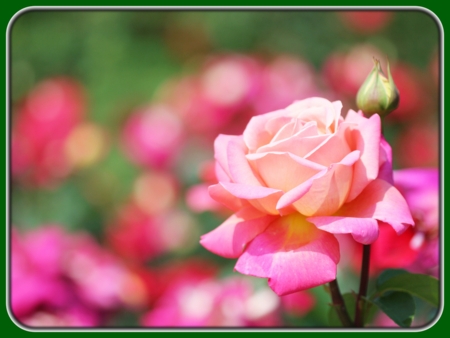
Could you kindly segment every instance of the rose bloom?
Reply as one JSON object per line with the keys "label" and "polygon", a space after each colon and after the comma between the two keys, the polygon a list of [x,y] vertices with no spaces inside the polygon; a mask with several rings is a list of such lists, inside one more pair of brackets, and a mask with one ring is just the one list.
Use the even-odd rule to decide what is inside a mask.
{"label": "rose bloom", "polygon": [[210,195],[236,212],[220,226],[201,238],[201,244],[210,251],[228,258],[239,258],[234,269],[244,274],[267,278],[270,286],[277,294],[283,295],[317,286],[336,279],[336,268],[340,258],[338,242],[333,234],[351,234],[356,241],[365,244],[371,244],[378,236],[378,222],[389,223],[398,234],[404,232],[413,222],[406,201],[392,183],[391,148],[381,136],[380,116],[376,115],[369,118],[350,110],[345,119],[341,117],[342,104],[338,101],[332,102],[322,98],[312,98],[296,102],[284,109],[252,118],[241,136],[219,135],[215,142],[216,173],[219,183],[210,187]]}

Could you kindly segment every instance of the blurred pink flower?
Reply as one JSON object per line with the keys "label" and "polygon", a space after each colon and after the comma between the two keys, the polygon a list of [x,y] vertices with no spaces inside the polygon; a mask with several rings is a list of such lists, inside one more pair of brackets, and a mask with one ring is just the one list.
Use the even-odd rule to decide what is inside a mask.
{"label": "blurred pink flower", "polygon": [[216,173],[219,183],[210,187],[210,196],[237,212],[220,226],[201,238],[201,244],[210,251],[228,258],[239,258],[234,268],[241,273],[254,276],[269,278],[269,285],[277,294],[282,295],[306,289],[329,282],[336,278],[336,266],[339,260],[339,245],[333,234],[350,233],[356,241],[365,244],[372,243],[378,237],[378,221],[388,222],[399,233],[405,231],[413,222],[405,200],[392,184],[391,149],[381,136],[380,118],[376,114],[369,119],[351,110],[345,120],[340,116],[342,105],[339,101],[333,103],[319,97],[296,102],[285,109],[252,118],[242,136],[219,135],[215,142]]}
{"label": "blurred pink flower", "polygon": [[142,324],[146,326],[166,327],[187,326],[194,327],[217,326],[221,327],[228,326],[236,327],[255,326],[275,326],[280,324],[279,311],[279,298],[269,289],[253,290],[252,286],[248,281],[241,278],[229,278],[224,280],[195,278],[183,278],[169,286],[155,305],[154,309],[150,310],[142,319]]}
{"label": "blurred pink flower", "polygon": [[286,56],[279,56],[263,68],[261,79],[261,88],[256,96],[254,100],[254,105],[258,114],[264,113],[284,108],[295,100],[298,100],[321,95],[316,83],[316,77],[313,66],[304,60],[299,59],[294,57],[285,55]]}
{"label": "blurred pink flower", "polygon": [[185,250],[195,243],[197,232],[197,228],[190,215],[181,210],[171,208],[165,212],[157,214],[150,214],[135,203],[132,202],[122,207],[117,218],[107,229],[107,240],[109,244],[118,255],[127,260],[134,262],[144,262],[157,257],[165,253],[181,250]]}
{"label": "blurred pink flower", "polygon": [[184,128],[182,122],[169,106],[163,105],[153,105],[135,110],[130,116],[125,125],[123,132],[123,142],[124,150],[131,160],[140,165],[151,168],[165,168],[172,165],[176,162],[178,154],[182,151],[182,147],[184,140]]}
{"label": "blurred pink flower", "polygon": [[19,321],[27,325],[38,326],[92,326],[101,324],[101,319],[106,312],[122,306],[123,283],[127,277],[128,272],[113,256],[100,247],[88,235],[72,235],[64,232],[62,228],[56,225],[50,225],[20,234],[12,228],[11,255],[11,307],[12,311]]}
{"label": "blurred pink flower", "polygon": [[86,107],[84,91],[80,84],[71,79],[62,77],[44,80],[36,86],[18,106],[13,116],[12,141],[12,157],[11,164],[13,177],[17,177],[28,183],[41,186],[50,185],[68,174],[71,170],[71,166],[65,155],[65,141],[75,126],[82,120]]}
{"label": "blurred pink flower", "polygon": [[386,69],[385,64],[385,57],[381,51],[373,45],[367,44],[362,44],[355,46],[347,52],[333,52],[325,61],[323,67],[323,76],[329,86],[340,96],[349,96],[354,100],[359,89],[372,69],[373,67],[373,58],[380,60],[382,64],[382,69]]}
{"label": "blurred pink flower", "polygon": [[290,314],[299,317],[303,316],[313,309],[316,303],[315,297],[310,293],[306,291],[301,291],[282,296],[280,297],[282,306],[285,311]]}
{"label": "blurred pink flower", "polygon": [[179,115],[190,132],[204,137],[213,138],[221,131],[227,130],[240,132],[247,121],[253,115],[253,111],[250,107],[252,100],[258,92],[260,83],[259,79],[261,75],[259,62],[248,56],[236,54],[226,54],[212,57],[205,62],[198,74],[172,81],[166,84],[162,91],[163,101],[171,105]]}

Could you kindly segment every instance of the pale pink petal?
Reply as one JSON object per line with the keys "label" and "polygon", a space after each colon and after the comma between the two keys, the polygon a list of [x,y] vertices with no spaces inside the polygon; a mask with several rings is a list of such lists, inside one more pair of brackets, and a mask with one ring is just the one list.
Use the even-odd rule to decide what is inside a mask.
{"label": "pale pink petal", "polygon": [[222,167],[218,162],[219,161],[215,161],[215,172],[217,180],[223,182],[231,182],[231,180],[230,176]]}
{"label": "pale pink petal", "polygon": [[269,216],[250,207],[240,210],[229,218],[217,228],[201,237],[200,243],[208,250],[218,255],[228,258],[237,258],[241,255],[247,244],[249,242],[257,235],[266,229],[269,224],[277,218],[277,216]]}
{"label": "pale pink petal", "polygon": [[257,153],[274,152],[289,152],[300,157],[303,157],[315,149],[326,140],[330,137],[325,134],[317,134],[317,127],[315,122],[311,123],[307,123],[306,127],[291,137],[274,142],[272,142],[264,146],[260,147],[257,151]]}
{"label": "pale pink petal", "polygon": [[345,122],[359,124],[365,121],[366,119],[363,114],[362,111],[355,112],[354,110],[350,109],[348,112],[346,117],[344,121]]}
{"label": "pale pink petal", "polygon": [[327,174],[327,170],[325,169],[312,177],[295,188],[289,191],[282,196],[277,203],[276,207],[280,212],[280,214],[288,214],[282,211],[287,208],[302,197],[308,192],[312,185],[315,180],[322,177]]}
{"label": "pale pink petal", "polygon": [[294,208],[306,216],[326,216],[334,214],[345,202],[351,186],[353,171],[353,165],[359,158],[359,151],[353,151],[343,158],[341,162],[332,165],[324,175],[314,179],[310,188],[302,197],[293,203]]}
{"label": "pale pink petal", "polygon": [[244,206],[248,205],[248,203],[233,195],[229,192],[220,184],[216,184],[208,187],[208,191],[212,199],[222,204],[228,208],[234,211],[238,211],[240,209]]}
{"label": "pale pink petal", "polygon": [[[224,172],[225,173],[230,177],[229,167],[228,162],[228,155],[227,151],[228,147],[228,143],[232,140],[239,139],[239,137],[238,136],[226,135],[221,134],[215,139],[214,144],[214,154],[216,161],[216,165],[221,167],[220,168],[222,169],[222,173]],[[216,171],[217,173],[217,168]]]}
{"label": "pale pink petal", "polygon": [[254,186],[242,184],[221,182],[220,184],[227,191],[232,195],[242,200],[246,200],[256,208],[261,211],[271,214],[278,214],[278,211],[276,209],[276,205],[279,199],[283,193],[281,190],[275,189],[259,186]]}
{"label": "pale pink petal", "polygon": [[370,244],[378,238],[378,223],[376,219],[347,217],[329,216],[318,216],[306,218],[308,221],[316,225],[320,229],[335,234],[351,234],[356,241],[365,244]]}
{"label": "pale pink petal", "polygon": [[320,165],[289,153],[270,152],[272,153],[259,153],[247,155],[247,158],[251,164],[259,174],[265,186],[267,186],[287,192],[304,182],[319,172],[324,170],[327,168]]}
{"label": "pale pink petal", "polygon": [[321,143],[304,155],[305,158],[313,162],[326,166],[336,163],[340,162],[346,155],[352,151],[346,139],[346,134],[351,125],[345,124],[341,124],[338,130],[335,134],[328,135],[327,137],[323,139]]}
{"label": "pale pink petal", "polygon": [[263,232],[257,236],[249,244],[238,260],[235,269],[241,273],[258,277],[269,278],[269,285],[279,296],[311,288],[331,281],[336,278],[336,266],[339,261],[339,244],[334,236],[318,229],[313,225],[305,220],[304,216],[297,214],[281,217],[275,221]]}
{"label": "pale pink petal", "polygon": [[323,132],[332,132],[331,128],[334,129],[341,113],[342,105],[340,101],[332,102],[322,98],[314,97],[311,98],[295,102],[285,109],[290,112],[291,115],[305,121],[309,121],[313,120],[318,122],[318,127],[323,128]]}
{"label": "pale pink petal", "polygon": [[229,168],[229,172],[234,183],[240,183],[248,185],[253,185],[260,186],[261,184],[257,178],[256,173],[254,173],[246,157],[246,146],[241,138],[236,138],[229,141],[227,149],[227,157]]}
{"label": "pale pink petal", "polygon": [[273,117],[268,120],[267,121],[264,126],[266,131],[271,135],[275,135],[275,136],[272,136],[272,142],[274,138],[279,131],[281,129],[286,125],[290,123],[293,119],[292,117],[288,116],[275,116],[277,117]]}
{"label": "pale pink petal", "polygon": [[347,199],[347,202],[351,201],[356,198],[367,185],[368,183],[377,178],[379,170],[379,157],[381,133],[381,122],[378,114],[374,114],[368,119],[364,119],[358,126],[351,130],[351,134],[349,137],[354,143],[354,149],[361,150],[361,156],[354,166],[354,171],[353,180],[350,192]]}
{"label": "pale pink petal", "polygon": [[339,216],[375,219],[390,224],[398,234],[406,230],[409,226],[414,224],[409,208],[404,198],[396,188],[384,180],[376,179],[369,184],[358,197],[351,202],[344,205],[335,216]]}
{"label": "pale pink petal", "polygon": [[268,121],[279,116],[284,116],[286,115],[284,110],[279,110],[274,112],[252,117],[243,133],[243,137],[244,141],[250,152],[254,152],[260,147],[270,142],[273,136],[266,128],[265,126]]}

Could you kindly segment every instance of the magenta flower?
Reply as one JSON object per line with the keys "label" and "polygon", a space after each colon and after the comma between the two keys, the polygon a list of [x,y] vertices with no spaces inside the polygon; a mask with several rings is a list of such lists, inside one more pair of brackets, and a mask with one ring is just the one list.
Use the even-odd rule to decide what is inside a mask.
{"label": "magenta flower", "polygon": [[86,108],[84,91],[81,85],[72,79],[60,77],[61,78],[51,78],[41,82],[26,96],[18,106],[13,123],[12,136],[12,156],[11,163],[13,176],[33,185],[48,186],[66,176],[71,170],[71,164],[65,152],[66,142],[74,128],[83,120]]}
{"label": "magenta flower", "polygon": [[11,246],[11,295],[10,302],[12,312],[19,321],[30,326],[92,326],[101,325],[107,313],[123,305],[125,287],[129,279],[129,271],[113,256],[102,248],[88,235],[72,235],[65,232],[59,225],[49,225],[20,234],[13,227]]}
{"label": "magenta flower", "polygon": [[144,107],[137,110],[130,116],[126,123],[123,133],[123,144],[125,152],[130,158],[134,162],[145,167],[156,168],[165,168],[173,164],[176,160],[181,150],[184,139],[184,128],[182,122],[178,116],[174,113],[170,107],[163,105],[153,105],[155,106]]}
{"label": "magenta flower", "polygon": [[169,286],[155,304],[155,307],[143,316],[141,323],[145,326],[167,327],[184,326],[182,327],[228,326],[242,327],[249,326],[274,326],[280,324],[280,300],[269,288],[262,288],[258,290],[254,290],[250,282],[242,278],[230,278],[223,280],[219,280],[211,278],[200,278],[196,276],[187,276]]}
{"label": "magenta flower", "polygon": [[356,241],[365,244],[371,243],[378,237],[378,222],[389,223],[398,234],[405,231],[413,222],[407,205],[403,197],[392,184],[391,149],[381,135],[379,115],[369,118],[350,110],[345,119],[340,116],[342,105],[339,101],[333,102],[320,98],[312,98],[296,102],[285,109],[252,118],[241,136],[219,135],[215,142],[216,173],[219,183],[210,187],[210,195],[236,212],[219,227],[201,238],[201,244],[210,251],[225,257],[238,259],[235,269],[244,274],[267,278],[271,287],[277,294],[282,295],[306,289],[332,281],[336,278],[336,266],[340,259],[338,242],[332,234],[351,234]]}

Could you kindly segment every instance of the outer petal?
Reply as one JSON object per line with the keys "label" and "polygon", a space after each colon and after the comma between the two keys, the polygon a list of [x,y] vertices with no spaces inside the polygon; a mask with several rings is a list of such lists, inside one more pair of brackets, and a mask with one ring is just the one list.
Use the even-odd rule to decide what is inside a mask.
{"label": "outer petal", "polygon": [[269,285],[279,296],[310,288],[329,282],[336,278],[336,266],[339,260],[339,244],[335,237],[325,232],[319,230],[305,220],[304,216],[297,214],[281,217],[270,225],[265,231],[256,237],[248,246],[237,262],[235,269],[244,274],[269,278]]}
{"label": "outer petal", "polygon": [[229,192],[220,184],[216,184],[208,187],[208,191],[212,199],[222,204],[233,211],[237,211],[248,204],[248,203],[233,195]]}
{"label": "outer petal", "polygon": [[200,244],[210,251],[218,255],[228,258],[236,258],[240,256],[248,242],[252,240],[256,236],[266,229],[269,224],[277,218],[277,216],[269,216],[258,211],[251,207],[249,207],[239,211],[235,214],[231,216],[217,228],[201,237]]}
{"label": "outer petal", "polygon": [[316,225],[320,229],[331,233],[340,234],[351,234],[355,241],[365,244],[369,244],[375,241],[378,237],[378,224],[377,220],[368,218],[338,217],[340,216],[319,216],[315,217],[310,217],[306,219]]}
{"label": "outer petal", "polygon": [[335,216],[327,217],[311,217],[307,220],[324,230],[333,233],[351,233],[356,240],[367,245],[376,239],[374,225],[375,220],[381,221],[390,224],[398,234],[404,232],[409,226],[414,224],[413,220],[406,202],[398,190],[387,182],[382,180],[377,179],[370,183],[362,193],[353,201],[344,205]]}
{"label": "outer petal", "polygon": [[392,160],[392,150],[390,146],[387,142],[383,137],[381,137],[380,144],[380,151],[379,155],[380,157],[379,161],[380,165],[379,171],[378,178],[386,181],[393,185],[394,183],[393,179]]}
{"label": "outer petal", "polygon": [[229,172],[231,176],[233,182],[238,183],[249,185],[253,185],[260,186],[260,182],[257,178],[257,175],[253,171],[246,157],[247,149],[242,139],[240,138],[236,138],[229,141],[227,147],[227,159],[229,168]]}
{"label": "outer petal", "polygon": [[[224,173],[229,177],[231,177],[229,169],[228,160],[228,153],[227,151],[228,147],[228,143],[232,140],[239,140],[239,136],[225,135],[221,134],[214,140],[214,153],[216,161],[216,166],[220,167],[220,169],[216,169],[216,174],[221,180],[225,180]],[[229,178],[225,181],[230,181]]]}
{"label": "outer petal", "polygon": [[379,170],[379,159],[381,132],[381,123],[379,115],[375,114],[368,119],[360,120],[360,116],[356,117],[355,113],[350,111],[345,122],[352,121],[352,116],[357,120],[361,121],[357,127],[350,131],[347,137],[349,144],[354,147],[351,148],[354,149],[360,150],[361,156],[354,166],[354,174],[351,189],[347,198],[347,202],[351,201],[356,198],[367,185],[368,183],[377,178]]}
{"label": "outer petal", "polygon": [[279,199],[283,193],[281,190],[275,189],[259,186],[254,186],[242,184],[221,182],[220,185],[228,192],[232,195],[242,200],[246,200],[256,208],[261,211],[266,213],[273,214],[278,214],[278,211],[276,210],[276,206]]}

